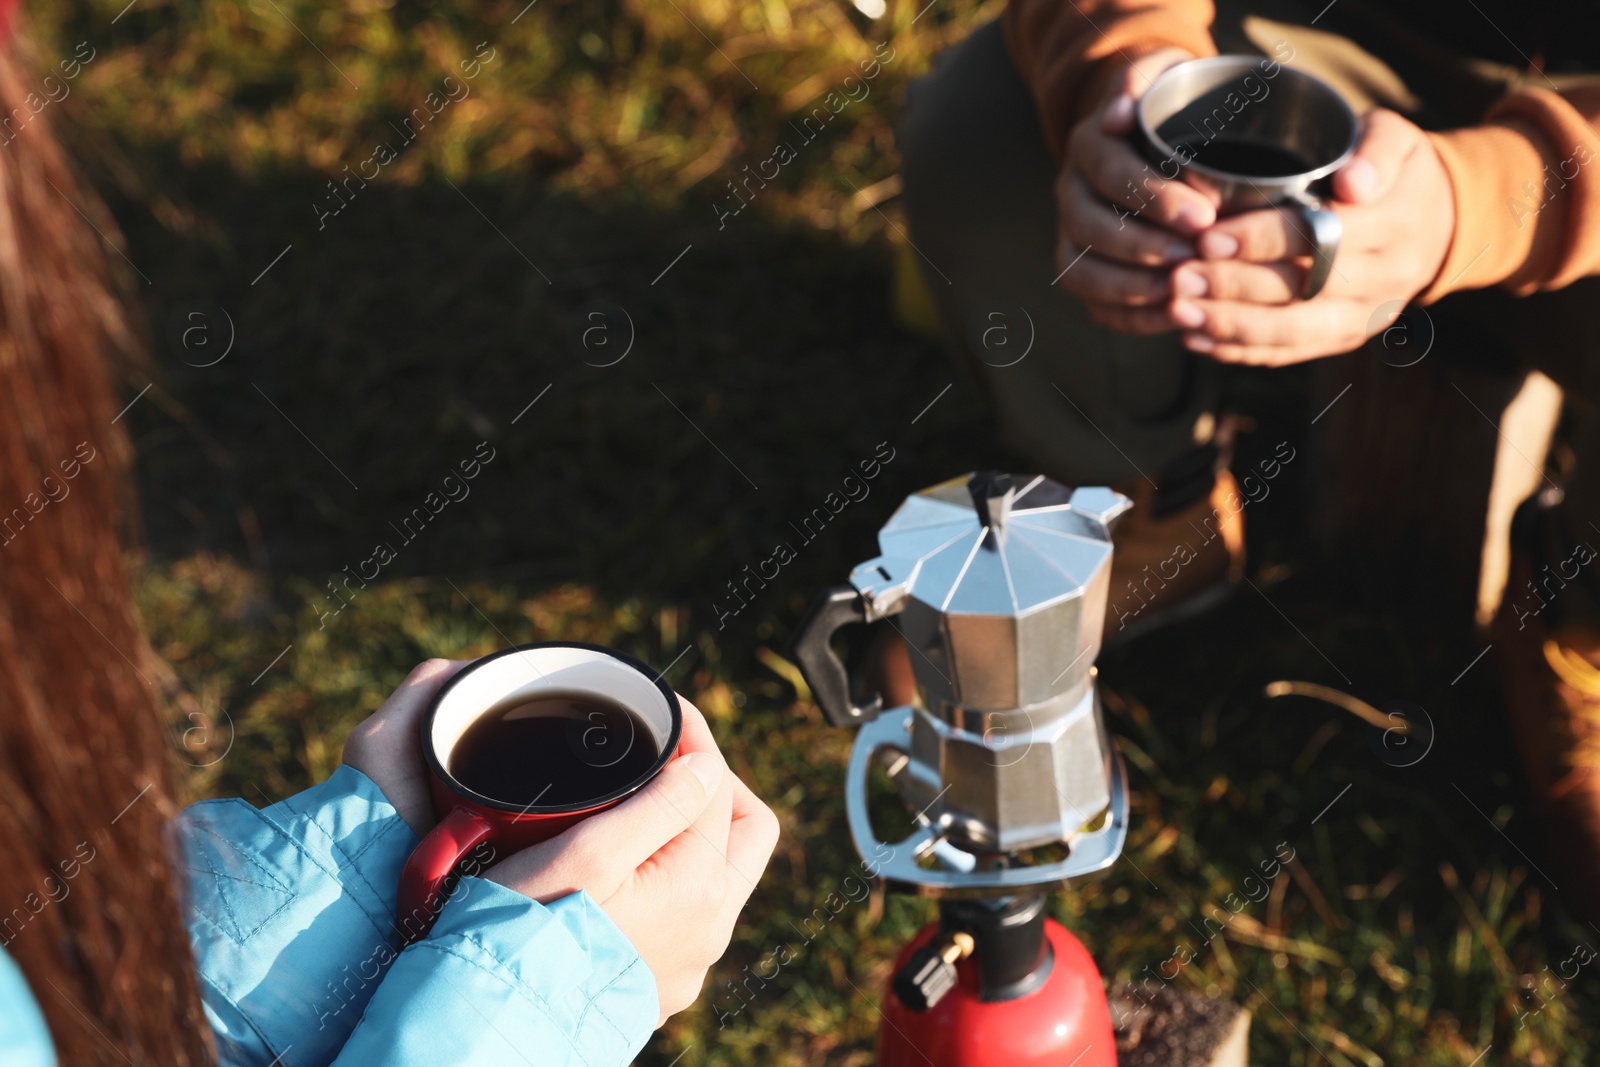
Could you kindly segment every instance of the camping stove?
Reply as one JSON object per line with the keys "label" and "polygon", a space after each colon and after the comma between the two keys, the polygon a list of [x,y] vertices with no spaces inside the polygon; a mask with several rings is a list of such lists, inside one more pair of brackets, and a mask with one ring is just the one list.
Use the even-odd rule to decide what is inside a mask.
{"label": "camping stove", "polygon": [[[1108,488],[1068,489],[1044,477],[983,472],[931,487],[906,499],[879,533],[880,556],[856,566],[848,583],[825,591],[799,629],[793,651],[820,707],[834,725],[859,727],[846,779],[847,816],[857,851],[893,889],[939,899],[939,920],[923,930],[902,953],[883,1005],[878,1050],[879,1067],[972,1067],[983,1064],[1115,1067],[1116,1055],[1104,986],[1090,954],[1072,934],[1045,915],[1045,892],[1108,868],[1121,853],[1127,830],[1127,796],[1122,762],[1104,728],[1094,669],[1110,586],[1111,528],[1131,502]],[[902,636],[918,687],[915,705],[885,709],[880,695],[857,696],[830,639],[843,625],[883,620]],[[868,777],[875,764],[884,768],[913,817],[914,831],[900,841],[881,841],[868,814]]]}

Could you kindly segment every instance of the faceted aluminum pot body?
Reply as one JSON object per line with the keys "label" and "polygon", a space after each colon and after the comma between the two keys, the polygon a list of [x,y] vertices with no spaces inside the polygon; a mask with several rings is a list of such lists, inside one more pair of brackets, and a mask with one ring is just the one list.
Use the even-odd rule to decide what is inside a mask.
{"label": "faceted aluminum pot body", "polygon": [[857,567],[850,578],[872,617],[893,616],[905,639],[921,697],[911,730],[910,761],[895,777],[906,797],[974,851],[1013,851],[1071,839],[1107,811],[1110,753],[1094,685],[1093,662],[1098,649],[1110,581],[1110,527],[1130,502],[1106,488],[1068,490],[1047,478],[1019,476],[982,488],[975,479],[956,479],[909,497],[879,534],[881,556]]}

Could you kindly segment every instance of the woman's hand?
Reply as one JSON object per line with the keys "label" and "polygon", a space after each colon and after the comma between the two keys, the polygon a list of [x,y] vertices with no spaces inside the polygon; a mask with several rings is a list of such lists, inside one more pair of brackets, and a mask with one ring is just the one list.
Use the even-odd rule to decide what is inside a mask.
{"label": "woman's hand", "polygon": [[[684,717],[680,755],[638,794],[544,842],[512,855],[487,869],[483,876],[545,904],[582,889],[589,892],[632,943],[656,979],[663,1020],[694,1002],[709,968],[726,950],[735,922],[777,845],[777,817],[728,768],[700,711],[680,697]],[[345,743],[344,762],[368,775],[420,838],[436,823],[420,743],[420,726],[429,698],[469,661],[434,659],[417,666],[378,711],[354,729]]]}
{"label": "woman's hand", "polygon": [[1325,289],[1309,302],[1295,298],[1314,250],[1303,217],[1293,208],[1252,211],[1219,221],[1199,236],[1200,261],[1183,264],[1173,272],[1170,317],[1184,329],[1183,341],[1191,349],[1225,362],[1282,365],[1351,351],[1392,324],[1404,306],[1436,279],[1454,235],[1456,208],[1452,186],[1432,143],[1417,126],[1395,113],[1379,109],[1368,114],[1358,152],[1334,177],[1335,208],[1343,225],[1343,238]]}
{"label": "woman's hand", "polygon": [[1160,333],[1176,327],[1169,313],[1170,267],[1195,255],[1194,237],[1216,221],[1216,207],[1211,197],[1180,180],[1171,180],[1140,157],[1130,141],[1137,100],[1163,70],[1193,57],[1180,49],[1171,48],[1154,52],[1128,65],[1116,79],[1107,102],[1078,123],[1069,136],[1056,186],[1058,214],[1057,266],[1060,286],[1084,299],[1094,320],[1110,328],[1138,334]]}
{"label": "woman's hand", "polygon": [[343,762],[367,775],[420,839],[437,822],[431,799],[428,774],[421,751],[420,726],[428,702],[443,684],[471,661],[465,660],[430,659],[417,666],[376,712],[354,728],[347,737],[343,752]]}
{"label": "woman's hand", "polygon": [[544,903],[585,889],[629,939],[656,979],[661,1013],[657,1026],[698,998],[708,969],[726,951],[736,920],[777,845],[778,819],[728,768],[700,711],[682,699],[684,721],[680,755],[639,793],[615,807],[588,818],[550,840],[517,853],[489,868],[484,877]]}

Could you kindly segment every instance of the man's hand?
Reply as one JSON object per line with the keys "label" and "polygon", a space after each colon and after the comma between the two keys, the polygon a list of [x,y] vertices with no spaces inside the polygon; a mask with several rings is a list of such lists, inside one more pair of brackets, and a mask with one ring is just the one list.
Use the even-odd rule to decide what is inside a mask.
{"label": "man's hand", "polygon": [[1149,334],[1175,329],[1169,312],[1171,266],[1196,255],[1192,238],[1216,221],[1215,203],[1208,195],[1179,180],[1170,180],[1140,157],[1128,137],[1135,125],[1135,102],[1162,71],[1192,57],[1180,49],[1162,49],[1128,65],[1116,80],[1105,104],[1092,110],[1070,133],[1056,187],[1058,218],[1057,270],[1065,271],[1058,284],[1086,300],[1091,316],[1102,325],[1127,332]]}
{"label": "man's hand", "polygon": [[1345,232],[1324,291],[1308,302],[1296,299],[1314,249],[1303,217],[1293,208],[1252,211],[1222,220],[1198,236],[1199,261],[1184,264],[1173,272],[1170,312],[1189,348],[1225,362],[1278,366],[1351,351],[1392,324],[1400,309],[1436,279],[1454,234],[1456,208],[1450,180],[1430,141],[1417,126],[1395,113],[1379,109],[1366,115],[1362,140],[1354,157],[1334,176],[1335,207]]}

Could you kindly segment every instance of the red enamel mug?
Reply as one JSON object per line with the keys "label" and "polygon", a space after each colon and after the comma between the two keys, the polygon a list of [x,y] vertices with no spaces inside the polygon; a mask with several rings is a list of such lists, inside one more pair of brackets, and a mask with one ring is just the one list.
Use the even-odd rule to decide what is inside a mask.
{"label": "red enamel mug", "polygon": [[[401,875],[397,913],[399,927],[408,943],[429,930],[468,860],[487,844],[496,859],[550,838],[587,817],[612,806],[641,789],[677,755],[682,729],[682,712],[677,696],[655,671],[626,654],[601,646],[572,642],[543,642],[510,647],[475,661],[454,675],[432,699],[421,725],[421,745],[438,822],[409,857]],[[451,774],[452,753],[468,729],[481,718],[515,704],[553,694],[590,694],[626,708],[650,733],[659,756],[632,781],[593,797],[566,804],[513,804],[475,791]]]}

